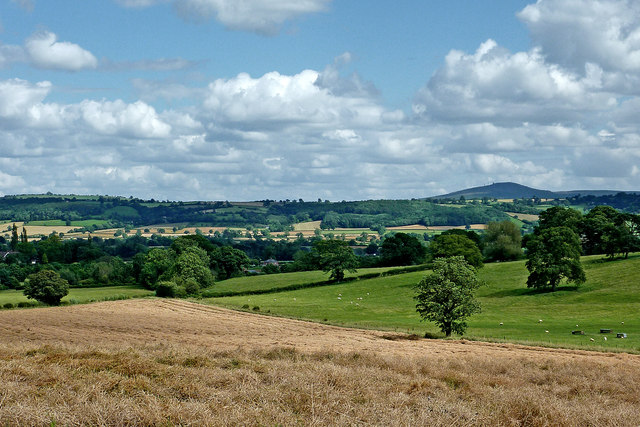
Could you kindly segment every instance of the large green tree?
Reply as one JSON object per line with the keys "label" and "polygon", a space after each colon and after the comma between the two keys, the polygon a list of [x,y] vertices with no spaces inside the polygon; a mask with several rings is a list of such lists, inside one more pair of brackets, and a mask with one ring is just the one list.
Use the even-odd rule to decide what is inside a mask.
{"label": "large green tree", "polygon": [[559,227],[552,227],[540,230],[527,241],[527,259],[526,266],[530,273],[526,285],[531,288],[550,288],[553,292],[563,279],[577,286],[585,281],[586,277],[580,261],[581,250],[580,239],[576,233],[569,227],[563,226]]}
{"label": "large green tree", "polygon": [[462,256],[468,263],[477,268],[483,267],[482,259],[482,255],[479,248],[472,240],[465,236],[454,234],[442,234],[435,237],[428,248],[434,258],[443,258],[455,256]]}
{"label": "large green tree", "polygon": [[426,255],[426,249],[416,237],[405,233],[396,233],[395,235],[385,238],[381,247],[381,260],[383,265],[395,266],[400,265],[412,265],[424,263]]}
{"label": "large green tree", "polygon": [[487,226],[484,236],[484,249],[483,253],[486,259],[490,261],[505,261],[519,259],[522,255],[522,250],[521,246],[522,238],[519,227],[509,220],[498,222],[490,222]]}
{"label": "large green tree", "polygon": [[448,337],[453,332],[462,335],[466,329],[467,325],[466,321],[471,315],[480,311],[480,304],[475,300],[474,292],[482,283],[477,277],[475,268],[465,261],[465,259],[461,256],[442,258],[434,260],[433,272],[423,278],[416,287],[416,294],[415,298],[418,302],[415,308],[423,320],[435,322],[441,330]]}
{"label": "large green tree", "polygon": [[42,271],[29,275],[28,279],[23,290],[24,295],[50,305],[59,305],[62,298],[68,294],[69,285],[66,280],[61,278],[57,272],[50,270],[42,270]]}
{"label": "large green tree", "polygon": [[308,261],[314,266],[322,271],[330,273],[330,278],[339,281],[343,280],[345,275],[345,270],[355,272],[358,265],[358,261],[356,256],[346,242],[341,240],[323,240],[315,242],[308,256]]}

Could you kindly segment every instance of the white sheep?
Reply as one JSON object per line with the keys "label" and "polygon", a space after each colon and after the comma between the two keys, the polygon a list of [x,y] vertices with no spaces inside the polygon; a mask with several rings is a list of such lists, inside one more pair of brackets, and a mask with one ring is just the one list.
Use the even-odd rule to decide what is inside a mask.
{"label": "white sheep", "polygon": [[605,335],[604,340],[607,341],[607,337]]}

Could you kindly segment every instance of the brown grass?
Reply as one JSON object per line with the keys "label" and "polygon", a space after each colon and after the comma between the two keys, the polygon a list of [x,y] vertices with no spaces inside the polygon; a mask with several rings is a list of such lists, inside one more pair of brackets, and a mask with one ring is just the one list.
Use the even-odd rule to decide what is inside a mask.
{"label": "brown grass", "polygon": [[182,301],[152,300],[132,300],[73,306],[0,312],[0,425],[88,424],[117,425],[197,424],[206,425],[640,425],[640,357],[626,354],[610,354],[458,341],[436,341],[372,331],[355,330],[218,309]]}
{"label": "brown grass", "polygon": [[538,221],[539,217],[539,215],[531,214],[515,213],[509,212],[504,212],[508,215],[512,217],[517,217],[518,219],[530,221],[535,222],[533,221]]}

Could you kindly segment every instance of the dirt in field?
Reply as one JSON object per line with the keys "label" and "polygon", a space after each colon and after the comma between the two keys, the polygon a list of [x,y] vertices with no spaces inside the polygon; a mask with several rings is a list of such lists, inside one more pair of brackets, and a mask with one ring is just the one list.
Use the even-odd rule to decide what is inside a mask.
{"label": "dirt in field", "polygon": [[0,312],[0,342],[32,344],[107,346],[111,349],[115,346],[165,345],[183,347],[209,348],[216,351],[265,349],[277,347],[290,347],[305,353],[323,351],[368,353],[387,356],[438,356],[473,355],[495,359],[510,359],[514,357],[539,360],[614,361],[640,368],[640,355],[602,353],[574,350],[550,349],[509,344],[496,344],[465,341],[453,341],[418,339],[395,333],[345,328],[229,310],[180,300],[147,299],[106,302],[85,305],[5,311]]}

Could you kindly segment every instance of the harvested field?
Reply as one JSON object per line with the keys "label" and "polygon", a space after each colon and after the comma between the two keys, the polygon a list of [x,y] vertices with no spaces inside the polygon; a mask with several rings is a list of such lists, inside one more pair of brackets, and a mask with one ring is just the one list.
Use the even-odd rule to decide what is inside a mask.
{"label": "harvested field", "polygon": [[84,424],[135,425],[145,424],[280,425],[640,425],[640,356],[551,349],[512,345],[420,339],[400,334],[349,329],[221,309],[183,301],[154,299],[121,301],[63,307],[0,311],[0,425]]}
{"label": "harvested field", "polygon": [[539,215],[529,214],[506,212],[505,213],[510,216],[518,219],[525,220],[533,222],[538,221],[539,217]]}

